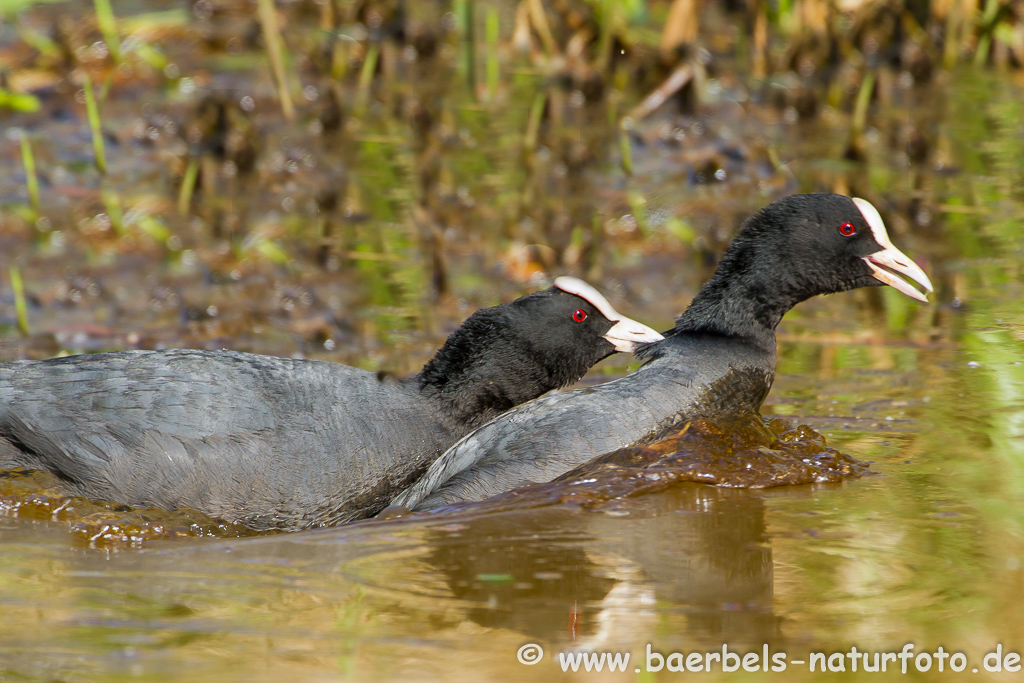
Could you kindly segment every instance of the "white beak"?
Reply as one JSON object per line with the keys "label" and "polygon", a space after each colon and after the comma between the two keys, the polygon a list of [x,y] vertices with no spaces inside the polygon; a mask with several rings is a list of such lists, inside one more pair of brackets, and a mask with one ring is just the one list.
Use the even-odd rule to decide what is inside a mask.
{"label": "white beak", "polygon": [[628,318],[623,317],[602,337],[611,342],[617,352],[633,352],[637,350],[640,344],[656,342],[664,339],[663,335],[647,326]]}
{"label": "white beak", "polygon": [[873,205],[859,197],[852,200],[861,212],[872,231],[875,240],[883,250],[862,258],[873,271],[873,276],[880,281],[915,299],[926,302],[926,296],[915,288],[905,280],[893,274],[893,272],[906,276],[919,284],[929,292],[934,291],[930,280],[921,268],[892,244],[880,215]]}
{"label": "white beak", "polygon": [[640,344],[656,342],[664,338],[661,334],[649,327],[617,313],[605,297],[589,284],[577,278],[564,276],[555,279],[554,284],[557,288],[585,299],[601,312],[609,321],[617,323],[602,337],[613,344],[616,351],[630,353],[636,351]]}

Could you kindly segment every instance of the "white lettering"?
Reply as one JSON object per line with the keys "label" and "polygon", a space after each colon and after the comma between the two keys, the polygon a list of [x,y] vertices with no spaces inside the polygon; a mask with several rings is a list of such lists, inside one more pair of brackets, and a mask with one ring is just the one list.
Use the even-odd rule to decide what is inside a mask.
{"label": "white lettering", "polygon": [[[728,651],[728,646],[723,643],[722,656],[723,672],[734,672],[738,670],[740,666],[740,659],[737,654]],[[730,664],[730,657],[735,663],[736,664]]]}
{"label": "white lettering", "polygon": [[[998,672],[1002,670],[1002,655],[1001,644],[998,644],[995,652],[990,652],[984,657],[983,664],[985,669],[990,672]],[[989,664],[990,659],[994,659],[995,663],[991,665]]]}
{"label": "white lettering", "polygon": [[903,675],[907,673],[907,660],[913,656],[913,651],[914,645],[907,642],[898,656],[901,660],[901,666]]}
{"label": "white lettering", "polygon": [[563,671],[569,671],[578,672],[581,664],[587,672],[595,671],[600,672],[607,666],[609,671],[625,671],[629,660],[629,653],[618,653],[610,654],[605,652],[599,653],[573,652],[560,652],[558,656],[560,665]]}
{"label": "white lettering", "polygon": [[[646,654],[646,671],[651,672],[657,672],[661,670],[665,663],[664,657],[659,653],[653,652],[650,644],[648,644]],[[652,663],[652,658],[657,658],[657,663],[656,665]]]}

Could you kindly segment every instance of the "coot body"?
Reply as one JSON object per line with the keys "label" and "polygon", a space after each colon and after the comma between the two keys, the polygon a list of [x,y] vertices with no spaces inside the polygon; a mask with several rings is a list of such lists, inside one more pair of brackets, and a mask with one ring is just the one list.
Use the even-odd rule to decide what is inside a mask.
{"label": "coot body", "polygon": [[140,507],[189,508],[258,529],[293,529],[351,521],[374,514],[461,436],[517,404],[579,379],[596,362],[617,350],[630,351],[639,343],[661,338],[655,331],[619,315],[597,291],[576,278],[558,278],[555,287],[471,315],[415,378],[395,379],[330,362],[279,358],[229,351],[127,351],[45,360],[0,363],[0,468],[20,467],[49,470],[61,478],[71,493]]}

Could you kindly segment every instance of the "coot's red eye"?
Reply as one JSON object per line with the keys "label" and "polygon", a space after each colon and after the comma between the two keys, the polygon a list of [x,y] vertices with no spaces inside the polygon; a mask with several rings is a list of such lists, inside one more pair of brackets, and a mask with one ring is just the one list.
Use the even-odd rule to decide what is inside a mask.
{"label": "coot's red eye", "polygon": [[577,309],[573,314],[572,318],[575,322],[580,323],[584,321],[587,317],[587,313],[581,309]]}
{"label": "coot's red eye", "polygon": [[852,223],[846,222],[841,225],[839,229],[842,235],[846,236],[850,236],[854,234],[856,229]]}

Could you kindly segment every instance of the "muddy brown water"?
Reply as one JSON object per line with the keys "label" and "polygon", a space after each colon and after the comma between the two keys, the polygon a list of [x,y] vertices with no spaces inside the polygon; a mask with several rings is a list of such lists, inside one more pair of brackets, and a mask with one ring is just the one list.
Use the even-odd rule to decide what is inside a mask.
{"label": "muddy brown water", "polygon": [[[896,243],[925,267],[937,288],[927,306],[882,289],[819,298],[798,306],[781,325],[777,380],[762,412],[816,429],[832,448],[871,465],[872,477],[750,491],[681,481],[636,495],[611,496],[592,470],[594,504],[582,504],[563,488],[525,504],[513,501],[340,528],[253,537],[190,513],[140,513],[163,531],[136,541],[128,529],[101,529],[124,512],[115,505],[61,500],[47,480],[12,472],[0,480],[0,680],[547,680],[560,678],[559,652],[631,653],[625,672],[576,674],[594,680],[660,680],[693,652],[786,653],[787,671],[702,674],[713,678],[812,680],[811,655],[864,652],[964,653],[962,674],[930,657],[909,662],[918,679],[1012,680],[1021,673],[988,673],[984,655],[1024,651],[1020,605],[1024,598],[1024,142],[1024,85],[1018,76],[967,70],[943,73],[927,88],[887,75],[862,141],[866,162],[842,161],[849,140],[850,116],[826,105],[811,121],[775,104],[764,86],[723,73],[709,80],[696,114],[655,113],[630,135],[633,176],[622,174],[618,144],[570,83],[564,93],[530,68],[509,69],[496,104],[465,93],[455,39],[443,36],[437,51],[448,79],[421,80],[408,50],[383,48],[386,82],[365,96],[369,113],[340,122],[315,68],[299,57],[294,67],[310,87],[295,124],[282,124],[270,72],[246,59],[257,48],[217,36],[247,17],[202,6],[194,22],[162,24],[146,33],[190,81],[159,76],[138,63],[115,79],[103,106],[109,162],[105,178],[95,173],[84,107],[63,77],[39,90],[40,112],[2,114],[0,197],[0,329],[4,358],[137,347],[194,346],[324,358],[392,372],[413,373],[467,313],[543,285],[543,272],[584,274],[631,317],[665,328],[693,295],[741,216],[787,192],[829,190],[864,196],[881,208]],[[17,130],[30,136],[41,178],[42,212],[31,213]],[[15,49],[17,33],[0,26],[0,56],[16,78],[42,78]],[[20,337],[8,270],[15,265],[24,277],[31,335]],[[524,154],[536,92],[548,92],[549,117],[531,154]],[[619,356],[595,368],[588,383],[622,375],[632,360]],[[191,204],[178,213],[190,158],[201,172]],[[57,10],[43,5],[20,20],[41,29]],[[525,665],[516,657],[534,643],[545,651],[540,663]],[[669,660],[661,673],[648,672],[647,646]],[[341,81],[356,89],[360,64],[357,54]],[[70,17],[92,11],[83,2],[59,5]],[[100,36],[82,29],[81,44],[93,51]],[[570,144],[575,129],[596,157]],[[122,207],[124,226],[112,219],[111,205]],[[908,135],[926,146],[909,155]],[[157,218],[174,240],[143,217]]]}

